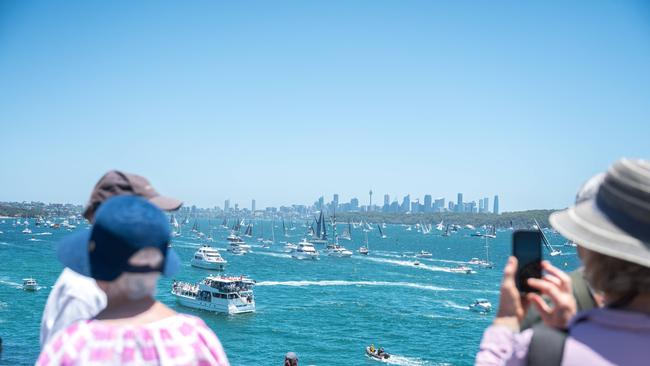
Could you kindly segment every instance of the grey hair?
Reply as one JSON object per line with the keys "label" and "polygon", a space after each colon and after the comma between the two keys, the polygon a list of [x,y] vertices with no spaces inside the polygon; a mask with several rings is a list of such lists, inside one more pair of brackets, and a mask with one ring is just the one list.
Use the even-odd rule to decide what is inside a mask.
{"label": "grey hair", "polygon": [[602,291],[609,300],[618,300],[629,294],[635,293],[642,294],[646,294],[650,293],[650,268],[605,255],[589,250],[582,248],[582,258],[585,265],[585,277],[589,283],[595,290]]}
{"label": "grey hair", "polygon": [[[160,274],[159,272],[143,273],[132,273],[124,272],[115,280],[106,284],[105,291],[108,297],[113,297],[124,296],[131,300],[139,300],[148,296],[153,297],[156,291],[156,285]],[[155,248],[144,248],[133,255],[129,260],[129,264],[136,266],[142,266],[159,267],[163,260],[163,256],[160,250]]]}

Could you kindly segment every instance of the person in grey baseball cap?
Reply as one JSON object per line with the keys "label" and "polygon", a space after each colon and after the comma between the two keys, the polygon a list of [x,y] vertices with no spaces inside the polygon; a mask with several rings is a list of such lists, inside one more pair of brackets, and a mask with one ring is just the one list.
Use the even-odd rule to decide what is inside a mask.
{"label": "person in grey baseball cap", "polygon": [[[561,235],[577,244],[583,261],[585,278],[592,289],[603,296],[604,306],[579,313],[571,318],[565,332],[541,325],[519,332],[521,321],[525,314],[525,300],[543,302],[538,295],[530,293],[523,300],[514,283],[517,262],[515,257],[510,257],[506,266],[501,287],[499,310],[492,326],[485,331],[476,360],[477,365],[497,364],[520,365],[572,365],[576,364],[601,365],[635,365],[650,358],[650,295],[650,160],[622,159],[612,165],[597,184],[593,185],[593,194],[565,210],[552,213],[550,223]],[[562,306],[555,305],[553,297],[563,300],[572,293],[570,276],[546,263],[547,274],[541,279],[529,279],[529,285],[551,295],[552,304],[542,304],[551,316],[562,316]]]}
{"label": "person in grey baseball cap", "polygon": [[[91,318],[106,307],[106,295],[96,284],[94,280],[68,268],[64,268],[48,297],[41,321],[40,340],[41,347],[58,331],[78,320]],[[164,196],[157,192],[149,181],[142,176],[117,170],[111,170],[104,174],[94,186],[83,214],[86,219],[93,223],[95,213],[104,202],[114,196],[128,195],[139,196],[145,199],[160,209],[166,211],[172,211],[180,208],[182,202],[176,199]]]}

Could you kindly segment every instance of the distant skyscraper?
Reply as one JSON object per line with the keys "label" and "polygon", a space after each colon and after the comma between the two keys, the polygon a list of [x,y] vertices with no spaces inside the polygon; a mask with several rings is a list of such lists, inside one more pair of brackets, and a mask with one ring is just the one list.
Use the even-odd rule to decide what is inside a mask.
{"label": "distant skyscraper", "polygon": [[499,213],[499,196],[497,195],[494,196],[493,209],[493,213],[498,215]]}
{"label": "distant skyscraper", "polygon": [[486,197],[482,200],[484,200],[484,205],[483,203],[484,208],[484,212],[488,213],[490,212],[489,205],[489,199],[490,198]]}
{"label": "distant skyscraper", "polygon": [[385,194],[384,197],[384,205],[390,205],[390,196],[387,194]]}
{"label": "distant skyscraper", "polygon": [[350,201],[350,210],[353,211],[359,211],[359,200],[356,198],[352,198]]}
{"label": "distant skyscraper", "polygon": [[423,211],[426,212],[431,212],[432,210],[432,196],[430,195],[425,195],[424,200],[424,204]]}
{"label": "distant skyscraper", "polygon": [[482,213],[485,211],[484,208],[484,201],[485,200],[481,199],[479,201],[479,212]]}
{"label": "distant skyscraper", "polygon": [[252,199],[251,206],[251,211],[254,212],[256,211],[256,200],[254,199]]}
{"label": "distant skyscraper", "polygon": [[404,196],[402,204],[400,208],[400,212],[405,213],[410,211],[411,205],[410,195],[405,195],[407,196]]}
{"label": "distant skyscraper", "polygon": [[228,199],[226,199],[224,203],[224,210],[225,212],[229,212],[230,210],[230,200]]}
{"label": "distant skyscraper", "polygon": [[463,195],[462,193],[458,193],[457,196],[456,211],[459,212],[463,212],[464,208],[463,199]]}
{"label": "distant skyscraper", "polygon": [[445,198],[439,198],[434,201],[434,210],[432,211],[439,212],[444,211],[445,207]]}
{"label": "distant skyscraper", "polygon": [[338,209],[339,201],[339,196],[338,194],[334,194],[333,197],[333,207],[334,209]]}
{"label": "distant skyscraper", "polygon": [[324,208],[324,198],[322,195],[318,200],[318,210],[323,210]]}
{"label": "distant skyscraper", "polygon": [[372,196],[373,192],[371,189],[369,192],[369,200],[368,211],[371,211],[372,209]]}

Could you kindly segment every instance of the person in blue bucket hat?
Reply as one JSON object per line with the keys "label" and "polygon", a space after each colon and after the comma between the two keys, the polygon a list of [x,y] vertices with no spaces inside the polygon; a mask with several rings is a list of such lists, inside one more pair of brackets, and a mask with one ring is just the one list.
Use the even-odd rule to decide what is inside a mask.
{"label": "person in blue bucket hat", "polygon": [[91,230],[73,234],[63,239],[57,246],[57,256],[60,262],[75,272],[94,279],[107,296],[107,306],[95,318],[76,322],[53,336],[43,349],[36,364],[46,366],[66,363],[90,365],[160,365],[195,364],[228,365],[228,360],[217,337],[200,318],[178,313],[153,298],[160,275],[171,276],[180,269],[180,259],[168,245],[171,236],[168,221],[164,213],[150,202],[138,196],[125,195],[111,198],[99,207]]}

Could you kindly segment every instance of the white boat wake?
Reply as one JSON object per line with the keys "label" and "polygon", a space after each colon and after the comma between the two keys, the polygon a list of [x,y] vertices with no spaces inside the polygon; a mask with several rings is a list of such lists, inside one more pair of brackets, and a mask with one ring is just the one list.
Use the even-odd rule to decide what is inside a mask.
{"label": "white boat wake", "polygon": [[263,281],[257,282],[256,286],[281,286],[296,287],[319,286],[371,286],[412,288],[432,291],[454,291],[451,289],[436,286],[405,282],[368,281],[356,281],[334,280],[323,280],[319,281]]}
{"label": "white boat wake", "polygon": [[385,259],[381,258],[363,257],[364,259],[375,262],[380,263],[391,264],[408,267],[426,270],[437,272],[451,272],[450,268],[431,265],[421,263],[416,266],[413,261],[397,260]]}
{"label": "white boat wake", "polygon": [[252,254],[257,254],[275,257],[280,258],[291,258],[291,256],[287,254],[278,253],[270,252],[258,252],[256,251],[251,253]]}
{"label": "white boat wake", "polygon": [[426,361],[418,358],[413,358],[404,356],[396,355],[391,354],[390,358],[381,360],[376,360],[386,364],[396,365],[409,366],[424,366],[430,364]]}

